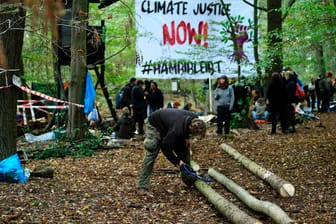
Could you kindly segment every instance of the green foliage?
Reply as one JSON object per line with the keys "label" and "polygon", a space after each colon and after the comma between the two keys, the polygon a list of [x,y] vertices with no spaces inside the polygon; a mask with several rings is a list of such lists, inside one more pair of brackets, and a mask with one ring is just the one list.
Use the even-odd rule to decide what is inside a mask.
{"label": "green foliage", "polygon": [[99,148],[101,140],[101,138],[98,138],[93,136],[89,133],[84,137],[86,138],[81,140],[73,141],[70,139],[63,138],[54,144],[48,145],[44,150],[40,151],[34,155],[35,160],[36,159],[44,159],[56,157],[61,157],[70,156],[74,157],[91,156],[94,154],[94,150]]}
{"label": "green foliage", "polygon": [[316,56],[316,51],[319,47],[323,48],[325,67],[326,70],[334,70],[336,65],[335,50],[336,43],[334,38],[336,34],[336,7],[333,5],[325,5],[320,1],[309,1],[300,1],[295,4],[289,9],[287,9],[288,15],[284,23],[283,29],[284,33],[284,40],[283,44],[284,48],[284,64],[290,66],[299,73],[304,80],[309,80],[311,76],[317,76],[319,69],[317,63],[320,59]]}

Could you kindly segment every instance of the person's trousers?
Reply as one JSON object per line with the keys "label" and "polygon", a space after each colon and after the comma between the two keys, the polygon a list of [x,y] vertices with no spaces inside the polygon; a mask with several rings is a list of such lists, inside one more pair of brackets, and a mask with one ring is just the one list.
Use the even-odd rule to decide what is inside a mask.
{"label": "person's trousers", "polygon": [[229,109],[229,107],[221,106],[217,106],[217,128],[216,133],[218,134],[222,134],[223,130],[223,121],[224,123],[224,132],[225,134],[229,134],[230,130],[230,123],[231,115]]}
{"label": "person's trousers", "polygon": [[138,188],[149,189],[150,183],[150,179],[153,171],[154,163],[160,151],[160,147],[159,146],[161,139],[160,134],[156,128],[149,124],[148,120],[146,120],[146,137],[144,141],[144,146],[146,151],[142,162],[142,166],[138,183]]}
{"label": "person's trousers", "polygon": [[287,130],[288,126],[288,111],[289,113],[288,105],[280,105],[276,107],[271,107],[271,111],[270,120],[271,118],[272,128],[271,133],[276,133],[276,128],[278,118],[280,120],[282,132],[284,132]]}
{"label": "person's trousers", "polygon": [[144,135],[144,124],[145,114],[144,110],[140,108],[141,109],[134,109],[133,107],[133,116],[135,123],[138,123],[138,133],[142,135],[143,133]]}
{"label": "person's trousers", "polygon": [[[142,166],[138,182],[138,188],[149,189],[150,185],[150,179],[152,175],[155,161],[160,151],[161,136],[159,132],[156,128],[149,124],[148,120],[146,120],[146,137],[144,141],[144,146],[146,151],[142,162]],[[187,164],[191,165],[190,164],[190,152],[186,145],[186,141],[180,141],[175,143],[175,147],[180,150],[175,151],[177,157]]]}

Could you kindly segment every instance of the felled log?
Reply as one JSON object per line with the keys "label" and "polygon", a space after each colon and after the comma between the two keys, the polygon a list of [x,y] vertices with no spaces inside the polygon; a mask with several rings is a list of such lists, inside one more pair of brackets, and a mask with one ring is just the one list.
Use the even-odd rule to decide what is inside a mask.
{"label": "felled log", "polygon": [[219,212],[233,223],[236,224],[261,224],[262,222],[248,215],[243,211],[226,199],[220,195],[214,190],[206,183],[200,180],[196,180],[195,184],[194,185],[216,208]]}
{"label": "felled log", "polygon": [[294,196],[295,192],[295,190],[294,186],[290,183],[284,180],[273,173],[260,166],[245,156],[241,154],[236,150],[230,146],[224,143],[220,145],[221,149],[223,150],[239,162],[246,168],[254,174],[256,175],[267,182],[283,197],[287,197]]}
{"label": "felled log", "polygon": [[54,169],[53,168],[41,165],[42,166],[36,166],[32,172],[30,173],[30,177],[36,177],[49,178],[53,178],[54,173]]}
{"label": "felled log", "polygon": [[200,167],[195,161],[191,160],[190,163],[190,165],[193,170],[193,171],[198,172],[200,171]]}
{"label": "felled log", "polygon": [[289,218],[287,214],[278,206],[268,201],[264,201],[256,199],[256,198],[249,194],[249,192],[244,189],[233,181],[228,178],[224,175],[211,168],[208,170],[208,174],[211,176],[220,183],[224,185],[228,190],[234,194],[250,208],[254,210],[255,211],[260,212],[267,215],[273,219],[277,224],[288,224],[293,222],[293,220]]}

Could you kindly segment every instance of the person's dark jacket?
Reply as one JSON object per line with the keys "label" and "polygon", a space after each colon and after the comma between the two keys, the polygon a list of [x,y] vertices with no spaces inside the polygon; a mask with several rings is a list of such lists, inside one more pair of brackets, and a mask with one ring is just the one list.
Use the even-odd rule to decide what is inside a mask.
{"label": "person's dark jacket", "polygon": [[118,119],[117,123],[116,123],[113,128],[115,132],[116,130],[116,135],[118,138],[125,139],[129,139],[133,137],[134,136],[135,128],[135,123],[133,117],[131,117],[129,113],[125,113]]}
{"label": "person's dark jacket", "polygon": [[127,107],[129,107],[131,103],[131,93],[133,86],[130,84],[126,85],[123,89],[123,92],[120,103],[120,108]]}
{"label": "person's dark jacket", "polygon": [[330,85],[327,79],[325,78],[324,78],[320,80],[319,83],[319,89],[321,94],[324,95],[324,94],[327,95],[330,93],[331,89]]}
{"label": "person's dark jacket", "polygon": [[134,112],[136,112],[140,110],[145,110],[146,105],[145,102],[145,95],[143,91],[141,86],[139,85],[135,85],[132,90],[131,95],[131,101]]}
{"label": "person's dark jacket", "polygon": [[297,77],[293,74],[294,75],[290,75],[287,83],[288,97],[288,99],[289,103],[298,103],[299,101],[298,97],[296,95],[297,79]]}
{"label": "person's dark jacket", "polygon": [[268,88],[267,94],[267,98],[269,103],[269,107],[272,108],[278,108],[288,104],[289,101],[288,96],[288,92],[286,86],[286,85],[283,80],[279,77],[278,76],[274,76],[273,75],[272,80]]}
{"label": "person's dark jacket", "polygon": [[187,149],[185,141],[189,138],[189,131],[188,127],[190,124],[192,119],[197,118],[196,114],[189,111],[182,110],[176,109],[162,109],[152,113],[148,119],[149,123],[159,131],[162,139],[160,146],[162,151],[168,160],[175,165],[179,164],[179,159],[178,155],[182,153],[183,154]]}
{"label": "person's dark jacket", "polygon": [[159,109],[163,108],[164,103],[164,99],[162,91],[160,89],[156,89],[155,91],[150,90],[147,96],[147,101],[149,105],[153,112]]}

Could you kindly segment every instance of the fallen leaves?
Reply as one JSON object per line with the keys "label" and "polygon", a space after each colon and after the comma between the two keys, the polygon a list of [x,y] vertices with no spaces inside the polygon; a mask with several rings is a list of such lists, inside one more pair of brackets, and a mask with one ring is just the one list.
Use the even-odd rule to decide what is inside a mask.
{"label": "fallen leaves", "polygon": [[[195,188],[187,188],[182,182],[179,176],[179,170],[168,162],[160,152],[151,181],[151,196],[142,196],[137,193],[137,180],[144,151],[140,142],[128,142],[124,148],[109,150],[99,150],[91,157],[74,158],[70,157],[41,160],[30,160],[24,166],[32,170],[36,166],[43,165],[52,167],[55,171],[53,179],[32,178],[25,184],[0,184],[0,223],[135,223],[217,223],[228,223],[227,219],[219,214],[214,206],[209,203]],[[306,124],[309,128],[298,125],[297,133],[285,135],[280,133],[273,136],[268,135],[270,128],[267,124],[261,126],[261,130],[255,131],[244,131],[232,139],[219,139],[209,136],[193,144],[193,159],[200,165],[202,173],[206,174],[207,168],[212,167],[226,175],[261,200],[268,200],[279,205],[294,219],[299,223],[335,223],[336,215],[336,169],[336,154],[334,136],[336,113],[321,114],[321,119],[331,121],[324,124],[325,128],[318,127],[319,121],[310,121]],[[295,186],[296,192],[295,196],[290,198],[282,198],[266,183],[249,172],[229,156],[219,149],[219,145],[223,142],[227,143],[263,167],[270,170]],[[263,223],[272,223],[271,219],[252,212],[235,197],[222,186],[211,182],[211,186],[250,215],[262,219]],[[20,147],[24,149],[25,143],[19,143]]]}

